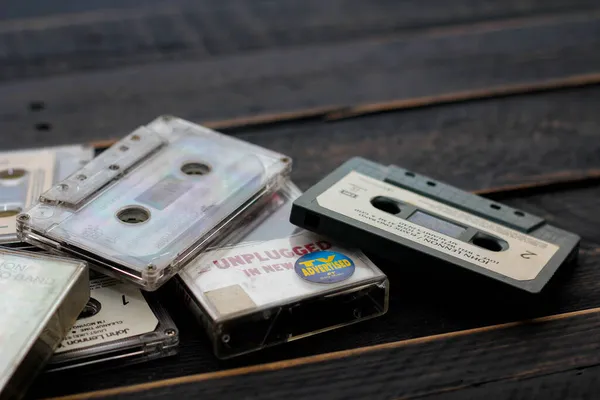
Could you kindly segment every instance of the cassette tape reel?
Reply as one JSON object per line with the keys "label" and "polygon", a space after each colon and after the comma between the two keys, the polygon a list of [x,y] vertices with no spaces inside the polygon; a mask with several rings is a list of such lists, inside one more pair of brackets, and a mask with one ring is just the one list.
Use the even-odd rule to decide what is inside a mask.
{"label": "cassette tape reel", "polygon": [[16,216],[36,202],[40,194],[51,188],[52,184],[65,178],[91,160],[94,153],[91,147],[75,145],[59,147],[24,150],[0,153],[0,245],[18,248],[26,246],[18,240],[16,230]]}
{"label": "cassette tape reel", "polygon": [[18,217],[18,229],[23,240],[39,246],[65,252],[88,259],[104,273],[129,281],[146,290],[155,290],[211,243],[220,237],[223,229],[253,207],[260,199],[280,186],[291,167],[291,160],[285,156],[221,134],[173,117],[161,117],[145,127],[141,127],[111,147],[86,166],[50,189],[40,197],[40,204]]}
{"label": "cassette tape reel", "polygon": [[441,274],[458,267],[456,273],[473,272],[520,290],[524,293],[538,293],[545,287],[560,266],[570,263],[577,259],[580,237],[549,224],[543,218],[495,202],[393,165],[388,167],[360,158],[354,158],[345,163],[295,201],[291,213],[291,223],[359,247],[392,261],[419,257],[419,268],[430,267]]}

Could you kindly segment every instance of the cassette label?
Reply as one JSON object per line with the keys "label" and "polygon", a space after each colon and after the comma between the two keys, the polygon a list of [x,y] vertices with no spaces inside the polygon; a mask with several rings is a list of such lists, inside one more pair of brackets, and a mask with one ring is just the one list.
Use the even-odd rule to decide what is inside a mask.
{"label": "cassette label", "polygon": [[54,177],[55,159],[55,153],[51,151],[37,151],[33,157],[31,153],[18,152],[14,154],[8,154],[0,156],[0,236],[16,233],[16,221],[15,216],[21,211],[29,207],[34,203],[41,192],[52,185]]}
{"label": "cassette label", "polygon": [[[538,239],[463,211],[410,191],[388,184],[356,171],[352,171],[317,197],[318,204],[322,207],[399,236],[426,247],[437,250],[453,257],[473,263],[481,267],[520,281],[535,279],[559,249],[557,245]],[[456,239],[470,227],[492,233],[507,243],[511,251],[487,251],[478,246]],[[372,200],[378,197],[388,197],[396,199],[403,203],[416,206],[421,210],[429,211],[441,217],[440,218],[418,211],[406,220],[372,206]],[[352,193],[353,197],[346,194]]]}
{"label": "cassette label", "polygon": [[[374,275],[372,265],[361,252],[347,250],[329,242],[314,234],[305,231],[294,236],[262,242],[246,243],[205,253],[199,262],[189,266],[181,273],[185,280],[189,282],[196,296],[207,297],[212,306],[209,310],[214,318],[286,300],[314,295],[321,290],[325,291],[351,282],[364,280]],[[298,276],[295,267],[297,261],[302,258],[308,275],[315,276],[316,281]],[[328,285],[321,284],[328,273],[345,270],[349,271],[347,276],[335,272]],[[354,266],[354,272],[350,274],[351,267],[338,268],[332,267],[335,258],[340,259],[339,266],[348,263]],[[319,255],[325,262],[305,256],[313,253]],[[331,258],[330,266],[326,265]]]}
{"label": "cassette label", "polygon": [[125,284],[109,277],[103,277],[90,280],[90,300],[75,324],[59,346],[55,353],[59,353],[132,337],[151,332],[155,330],[159,322],[139,289],[131,285]]}

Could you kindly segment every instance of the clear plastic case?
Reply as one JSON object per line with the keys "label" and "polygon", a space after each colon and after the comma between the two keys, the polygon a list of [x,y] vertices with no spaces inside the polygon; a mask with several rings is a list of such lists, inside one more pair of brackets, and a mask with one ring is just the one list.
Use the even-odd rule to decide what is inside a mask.
{"label": "clear plastic case", "polygon": [[87,259],[103,273],[128,281],[148,291],[155,290],[212,243],[223,236],[221,231],[241,217],[281,185],[291,168],[291,161],[288,157],[177,118],[164,116],[133,132],[112,146],[87,165],[40,196],[40,203],[17,218],[17,229],[22,240],[49,250],[63,252]]}
{"label": "clear plastic case", "polygon": [[166,310],[153,293],[144,293],[133,285],[120,282],[113,278],[92,271],[90,282],[90,300],[50,361],[46,371],[48,372],[118,361],[120,366],[143,362],[176,354],[178,349],[179,339],[178,330]]}
{"label": "clear plastic case", "polygon": [[87,264],[80,261],[33,253],[0,249],[0,291],[2,298],[0,305],[0,341],[2,348],[2,355],[0,359],[0,398],[20,398],[30,383],[45,365],[86,304],[89,298],[89,280]]}
{"label": "clear plastic case", "polygon": [[242,234],[235,235],[226,246],[208,251],[181,271],[176,283],[179,294],[205,327],[212,342],[215,354],[218,358],[228,358],[379,316],[387,311],[389,286],[386,276],[360,251],[339,246],[323,238],[294,226],[288,221],[291,204],[300,192],[291,182],[272,197],[269,204],[246,221]]}
{"label": "clear plastic case", "polygon": [[68,146],[21,150],[8,152],[0,152],[0,245],[13,248],[22,248],[28,246],[17,239],[16,226],[16,215],[36,202],[40,194],[49,189],[54,183],[64,179],[94,158],[94,151],[91,147],[78,145]]}

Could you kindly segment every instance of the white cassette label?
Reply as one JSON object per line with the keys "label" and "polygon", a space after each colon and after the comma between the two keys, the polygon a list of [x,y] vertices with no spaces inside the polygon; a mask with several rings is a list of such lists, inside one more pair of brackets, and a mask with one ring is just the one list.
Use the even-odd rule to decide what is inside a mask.
{"label": "white cassette label", "polygon": [[2,354],[0,358],[0,391],[12,373],[29,350],[29,345],[41,334],[44,323],[49,317],[76,271],[76,267],[57,260],[50,260],[42,261],[27,257],[22,257],[6,254],[0,254],[0,291],[2,298],[0,305],[0,346]]}
{"label": "white cassette label", "polygon": [[[342,248],[306,230],[296,236],[260,242],[247,243],[207,252],[198,260],[184,269],[180,274],[183,280],[214,318],[225,317],[229,315],[246,311],[253,311],[260,307],[284,303],[320,293],[383,275],[360,251]],[[353,273],[345,276],[345,280],[331,283],[315,283],[305,279],[295,269],[296,262],[302,257],[317,252],[337,253],[352,261],[354,268]],[[314,269],[307,269],[307,274],[318,275]],[[323,266],[318,272],[325,274],[327,267]],[[309,268],[313,265],[309,261]]]}
{"label": "white cassette label", "polygon": [[91,298],[80,317],[57,349],[56,353],[61,353],[66,351],[84,348],[100,344],[104,344],[131,337],[153,332],[158,324],[158,320],[139,289],[127,284],[122,283],[110,277],[101,277],[90,281]]}
{"label": "white cassette label", "polygon": [[[538,239],[449,206],[413,192],[385,183],[353,170],[316,198],[320,206],[395,235],[459,259],[519,281],[534,279],[559,249],[556,245]],[[509,245],[508,249],[496,252],[485,249],[440,233],[378,209],[371,204],[371,199],[379,196],[387,196],[459,223],[493,235],[506,241]],[[445,230],[454,229],[452,224],[443,222]]]}
{"label": "white cassette label", "polygon": [[20,152],[13,154],[4,154],[0,156],[0,236],[14,234],[16,230],[16,214],[32,205],[43,192],[51,187],[54,178],[55,158],[55,153],[49,150],[42,151]]}

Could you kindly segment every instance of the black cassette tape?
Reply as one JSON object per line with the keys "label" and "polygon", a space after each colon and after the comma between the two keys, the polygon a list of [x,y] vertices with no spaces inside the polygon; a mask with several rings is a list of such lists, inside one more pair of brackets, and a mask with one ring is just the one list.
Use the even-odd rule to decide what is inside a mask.
{"label": "black cassette tape", "polygon": [[397,261],[418,255],[474,272],[530,293],[538,293],[544,288],[559,267],[576,259],[580,240],[579,236],[548,224],[543,218],[490,200],[395,166],[385,166],[360,158],[353,158],[342,165],[296,200],[293,205],[290,221],[299,226],[361,248],[384,258]]}

